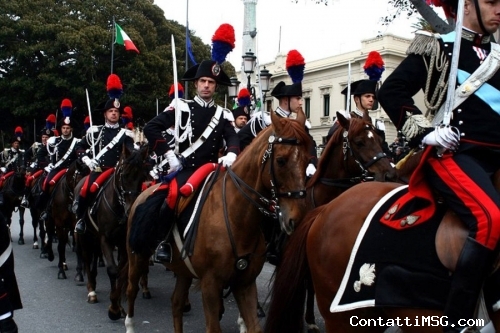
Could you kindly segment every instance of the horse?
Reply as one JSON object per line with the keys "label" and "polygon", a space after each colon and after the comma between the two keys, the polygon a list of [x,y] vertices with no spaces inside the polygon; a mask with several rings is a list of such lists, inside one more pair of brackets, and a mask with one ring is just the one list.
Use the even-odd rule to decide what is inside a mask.
{"label": "horse", "polygon": [[25,245],[23,228],[24,226],[24,209],[20,205],[21,200],[24,193],[25,185],[25,177],[26,171],[22,164],[15,169],[15,173],[9,177],[4,181],[2,189],[3,197],[3,203],[0,207],[0,211],[7,220],[7,224],[10,226],[12,222],[12,214],[17,207],[19,211],[19,216],[20,230],[18,244]]}
{"label": "horse", "polygon": [[[46,186],[53,186],[50,190],[50,197],[47,218],[45,224],[47,235],[47,242],[44,248],[47,258],[51,263],[54,259],[54,253],[52,247],[53,242],[56,236],[59,242],[57,247],[59,260],[58,263],[58,279],[67,279],[66,272],[68,269],[66,262],[66,245],[69,244],[69,233],[73,233],[74,226],[76,222],[75,217],[72,211],[73,191],[76,185],[88,172],[88,168],[82,165],[79,161],[75,160],[70,165],[65,172],[55,184],[49,184]],[[79,282],[83,280],[81,269],[81,256],[77,254],[77,274],[74,281]]]}
{"label": "horse", "polygon": [[[394,181],[397,177],[396,171],[392,166],[382,147],[383,140],[377,133],[369,117],[358,118],[354,117],[347,119],[341,113],[337,112],[338,126],[329,140],[318,161],[318,167],[314,175],[307,183],[307,200],[311,209],[327,203],[349,188],[362,182],[371,181]],[[315,322],[314,305],[314,290],[310,282],[308,283],[305,320],[307,324],[309,333],[320,332]]]}
{"label": "horse", "polygon": [[[34,180],[32,180],[27,198],[28,202],[30,202],[29,208],[32,219],[33,233],[33,249],[41,248],[40,258],[46,258],[46,248],[45,250],[46,242],[45,243],[46,232],[45,227],[43,223],[40,223],[40,216],[42,211],[36,207],[36,203],[42,191],[42,187],[45,177],[43,173]],[[39,228],[39,233],[41,245],[38,244],[37,228]],[[31,178],[31,175],[26,175]]]}
{"label": "horse", "polygon": [[[302,279],[311,278],[317,295],[317,307],[325,321],[326,332],[383,332],[387,328],[380,325],[361,325],[352,318],[362,319],[367,323],[380,321],[384,323],[392,322],[391,326],[397,324],[406,332],[442,332],[439,320],[409,326],[400,318],[442,318],[445,299],[440,301],[442,306],[373,306],[375,302],[361,306],[349,306],[330,312],[332,301],[339,299],[343,295],[337,295],[339,290],[349,290],[354,287],[355,292],[367,287],[383,274],[387,277],[389,271],[382,273],[368,264],[360,268],[360,280],[351,285],[345,272],[350,272],[354,261],[351,252],[353,248],[359,249],[358,234],[371,234],[365,224],[365,219],[373,214],[372,209],[379,204],[380,199],[390,192],[400,191],[405,185],[393,182],[365,182],[350,188],[328,203],[311,211],[291,236],[287,243],[282,262],[277,271],[272,292],[270,307],[267,318],[265,332],[302,332],[303,323],[299,319],[303,313],[303,303],[305,296],[305,286]],[[426,239],[419,239],[418,249],[414,249],[415,253],[426,252],[436,253],[437,269],[443,276],[438,277],[445,281],[453,271],[466,239],[468,231],[455,214],[442,205],[442,220],[424,222],[419,226],[424,226],[427,233]],[[487,284],[498,290],[498,273],[491,275]],[[498,312],[489,312],[497,330],[500,326],[500,317]],[[385,280],[385,284],[401,284],[404,278],[399,277],[397,281]],[[414,154],[413,160],[421,158],[422,154]],[[385,242],[383,247],[379,244],[380,249],[388,246]],[[414,290],[410,285],[406,290]],[[406,248],[404,253],[412,252]],[[445,298],[446,294],[442,292],[441,296]],[[418,165],[412,160],[411,165]],[[420,273],[419,278],[425,273]]]}
{"label": "horse", "polygon": [[[111,287],[110,299],[112,303],[109,307],[109,317],[114,320],[119,319],[124,312],[120,304],[121,288],[117,288],[122,282],[119,278],[119,274],[127,262],[127,254],[125,250],[126,220],[130,208],[142,189],[142,184],[148,175],[148,169],[144,166],[148,155],[148,146],[141,146],[140,150],[129,151],[127,147],[123,145],[121,156],[111,176],[102,184],[94,204],[87,212],[88,222],[85,234],[77,236],[77,244],[81,248],[87,279],[88,303],[97,303],[96,286],[96,263],[101,250],[105,260]],[[113,253],[115,246],[118,250],[118,265]],[[83,180],[75,187],[75,192],[80,191]]]}
{"label": "horse", "polygon": [[[196,227],[197,229],[193,247],[185,258],[181,257],[180,248],[174,245],[172,262],[164,264],[178,276],[172,298],[172,311],[174,322],[174,332],[179,333],[183,331],[182,317],[184,304],[193,278],[199,278],[199,283],[202,293],[207,332],[221,332],[219,320],[223,310],[223,290],[229,287],[235,298],[241,315],[249,333],[262,332],[257,316],[257,290],[255,281],[265,262],[265,241],[260,224],[262,212],[277,214],[281,228],[290,233],[301,220],[306,209],[305,190],[306,177],[305,172],[309,157],[308,148],[311,142],[305,130],[305,114],[299,110],[296,120],[281,118],[271,113],[272,125],[262,131],[238,157],[232,166],[214,177],[211,189],[206,195]],[[127,247],[129,258],[129,281],[127,289],[128,311],[125,324],[128,333],[134,332],[134,307],[140,274],[147,266],[154,247],[147,247],[146,251],[134,251],[128,242]],[[138,208],[145,203],[147,198],[161,185],[155,185],[144,191],[137,199],[132,208],[128,221],[128,238]],[[187,199],[180,199],[181,207]],[[242,203],[249,203],[242,209]]]}

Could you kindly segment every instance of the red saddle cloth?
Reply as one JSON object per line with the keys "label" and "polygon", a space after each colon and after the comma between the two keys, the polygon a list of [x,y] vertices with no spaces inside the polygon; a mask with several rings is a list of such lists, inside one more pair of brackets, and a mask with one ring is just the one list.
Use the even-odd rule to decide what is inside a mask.
{"label": "red saddle cloth", "polygon": [[212,171],[215,171],[219,164],[213,163],[206,163],[206,164],[197,169],[180,189],[181,194],[186,197],[190,195],[196,191],[204,180],[205,180]]}
{"label": "red saddle cloth", "polygon": [[39,177],[43,172],[45,170],[41,169],[26,177],[25,187],[31,187],[33,181]]}
{"label": "red saddle cloth", "polygon": [[93,183],[90,188],[90,192],[93,193],[97,192],[102,184],[108,179],[115,170],[115,168],[109,168],[101,173]]}
{"label": "red saddle cloth", "polygon": [[407,193],[397,199],[381,217],[379,222],[392,228],[401,230],[410,227],[418,225],[427,221],[435,215],[436,211],[436,203],[431,189],[428,183],[424,177],[423,166],[429,155],[434,149],[432,146],[427,146],[423,153],[419,164],[411,176]]}
{"label": "red saddle cloth", "polygon": [[14,171],[10,171],[6,173],[0,177],[0,188],[2,188],[5,181],[6,180],[14,174]]}

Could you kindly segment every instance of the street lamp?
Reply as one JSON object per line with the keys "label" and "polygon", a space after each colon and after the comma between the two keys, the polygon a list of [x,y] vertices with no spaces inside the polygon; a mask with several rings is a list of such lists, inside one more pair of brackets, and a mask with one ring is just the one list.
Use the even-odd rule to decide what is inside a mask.
{"label": "street lamp", "polygon": [[268,71],[264,65],[264,68],[260,71],[259,78],[261,89],[263,93],[262,102],[264,104],[264,108],[265,108],[266,100],[266,94],[270,89],[270,81],[272,74]]}
{"label": "street lamp", "polygon": [[[251,83],[251,76],[254,72],[255,66],[256,66],[257,58],[254,53],[250,50],[242,56],[243,60],[243,71],[247,76],[247,88],[253,98],[254,104],[251,105],[251,110],[255,109],[255,103],[257,103],[257,98],[255,89]],[[259,73],[259,77],[260,89],[263,94],[261,103],[265,103],[265,93],[269,91],[271,75],[268,70],[264,67]]]}
{"label": "street lamp", "polygon": [[236,78],[238,77],[232,77],[230,78],[231,86],[228,87],[228,94],[230,98],[236,98],[238,94],[240,81]]}

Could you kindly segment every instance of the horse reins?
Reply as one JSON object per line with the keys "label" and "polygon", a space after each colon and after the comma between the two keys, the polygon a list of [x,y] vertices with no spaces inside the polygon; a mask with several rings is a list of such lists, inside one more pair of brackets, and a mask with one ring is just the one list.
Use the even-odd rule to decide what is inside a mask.
{"label": "horse reins", "polygon": [[[295,138],[290,139],[286,138],[277,138],[272,134],[268,140],[268,147],[264,153],[262,160],[262,166],[264,167],[266,160],[271,159],[269,171],[271,176],[271,200],[265,197],[242,180],[229,166],[223,180],[222,191],[224,218],[233,252],[236,259],[236,266],[237,270],[241,271],[247,268],[251,254],[243,256],[239,256],[236,249],[236,243],[230,227],[227,203],[226,198],[226,189],[227,175],[229,175],[238,191],[263,214],[267,217],[271,217],[279,220],[281,224],[283,218],[279,206],[279,198],[283,197],[299,199],[306,197],[306,189],[295,191],[279,192],[276,187],[276,180],[272,160],[274,144],[301,145],[301,141]],[[242,185],[250,192],[259,198],[255,201],[251,196],[244,191]],[[265,206],[259,204],[259,199]],[[259,245],[257,242],[255,248]]]}

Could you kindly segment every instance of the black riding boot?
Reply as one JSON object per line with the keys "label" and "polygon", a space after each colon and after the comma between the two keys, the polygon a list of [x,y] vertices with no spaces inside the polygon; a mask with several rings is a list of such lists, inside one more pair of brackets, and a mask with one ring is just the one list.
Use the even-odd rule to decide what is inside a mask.
{"label": "black riding boot", "polygon": [[87,209],[87,204],[86,199],[80,196],[79,196],[77,200],[78,200],[76,211],[76,215],[77,221],[76,223],[74,232],[78,234],[84,234],[86,229],[85,220],[84,216]]}
{"label": "black riding boot", "polygon": [[0,191],[0,205],[3,205],[4,203],[4,198],[3,191]]}
{"label": "black riding boot", "polygon": [[484,281],[490,267],[492,256],[492,251],[482,245],[468,236],[457,263],[452,279],[450,291],[445,308],[444,314],[447,318],[448,326],[442,328],[447,333],[464,332],[474,332],[474,330],[467,330],[464,319],[473,319],[479,295]]}
{"label": "black riding boot", "polygon": [[163,222],[159,231],[159,234],[162,235],[166,234],[167,235],[164,240],[160,243],[155,251],[154,259],[157,262],[163,263],[164,262],[170,263],[172,259],[172,247],[168,240],[171,233],[171,230],[175,220],[175,215],[174,211],[167,206],[164,201],[160,210],[159,216],[159,220]]}
{"label": "black riding boot", "polygon": [[28,187],[26,187],[24,191],[24,194],[21,201],[20,206],[27,209],[29,208],[29,203],[28,199],[27,199],[30,193],[31,189]]}
{"label": "black riding boot", "polygon": [[9,317],[5,319],[1,320],[0,321],[0,333],[18,333],[18,328],[12,316]]}

